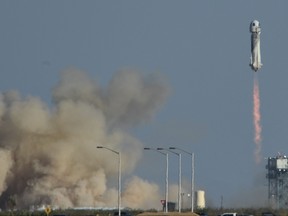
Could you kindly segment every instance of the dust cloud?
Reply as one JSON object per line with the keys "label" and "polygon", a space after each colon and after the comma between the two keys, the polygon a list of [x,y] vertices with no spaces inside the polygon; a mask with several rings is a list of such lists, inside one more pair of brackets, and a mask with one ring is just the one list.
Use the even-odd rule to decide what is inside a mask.
{"label": "dust cloud", "polygon": [[[122,159],[122,175],[127,175],[132,172],[141,156],[143,147],[140,141],[129,133],[129,129],[150,120],[158,109],[162,106],[168,96],[169,88],[164,78],[156,74],[144,76],[132,70],[121,71],[115,74],[106,88],[101,87],[84,72],[76,69],[68,69],[62,73],[59,81],[52,91],[52,97],[53,105],[48,105],[39,98],[32,96],[22,96],[18,91],[10,91],[0,93],[0,198],[0,206],[4,207],[8,199],[12,197],[16,200],[17,208],[26,208],[46,204],[57,207],[65,208],[74,207],[115,207],[117,203],[117,187],[115,183],[118,173],[117,156],[104,149],[96,149],[97,145],[106,146],[120,152]],[[152,208],[159,205],[159,187],[138,177],[131,177],[127,182],[123,183],[122,199],[125,206],[135,208]]]}

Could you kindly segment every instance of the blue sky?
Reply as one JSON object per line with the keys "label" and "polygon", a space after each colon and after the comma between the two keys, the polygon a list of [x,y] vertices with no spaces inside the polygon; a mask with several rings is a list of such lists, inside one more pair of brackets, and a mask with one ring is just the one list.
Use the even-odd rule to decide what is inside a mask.
{"label": "blue sky", "polygon": [[[286,65],[288,28],[285,22],[288,18],[286,1],[233,1],[229,0],[213,1],[174,1],[170,0],[148,1],[88,1],[27,1],[0,1],[0,69],[1,73],[0,88],[2,92],[12,89],[18,90],[21,94],[37,96],[52,106],[51,97],[51,90],[59,80],[59,72],[70,67],[78,68],[86,72],[102,86],[106,86],[114,73],[120,70],[131,68],[146,74],[157,72],[165,76],[171,88],[170,94],[166,102],[150,121],[129,131],[147,147],[163,147],[176,146],[195,153],[195,173],[196,189],[205,189],[207,201],[218,208],[223,195],[224,206],[233,206],[240,203],[247,206],[255,204],[244,199],[249,195],[256,198],[260,193],[268,196],[267,182],[265,178],[265,157],[287,152],[288,108],[287,95],[288,91]],[[253,156],[255,148],[253,141],[254,132],[252,114],[253,105],[252,96],[254,73],[249,67],[250,55],[250,42],[249,23],[256,18],[262,25],[261,46],[263,68],[257,74],[260,86],[262,137],[262,164],[256,164]],[[156,183],[163,189],[164,163],[156,152],[144,152],[132,174]],[[177,157],[170,155],[170,182],[177,185]],[[189,181],[190,175],[190,159],[183,156],[183,178]]]}

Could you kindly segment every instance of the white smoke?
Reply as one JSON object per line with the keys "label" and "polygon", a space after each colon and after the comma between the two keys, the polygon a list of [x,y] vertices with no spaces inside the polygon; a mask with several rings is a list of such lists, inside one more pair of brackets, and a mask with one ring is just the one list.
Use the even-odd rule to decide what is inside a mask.
{"label": "white smoke", "polygon": [[1,150],[0,153],[0,162],[1,166],[0,171],[0,194],[5,190],[6,190],[7,187],[6,183],[6,179],[8,179],[12,165],[13,162],[11,156],[10,151],[5,150]]}
{"label": "white smoke", "polygon": [[[62,72],[62,77],[53,90],[53,108],[47,105],[37,97],[30,96],[24,97],[15,91],[0,93],[0,161],[1,165],[0,172],[0,205],[4,206],[7,199],[12,196],[16,198],[18,208],[44,204],[65,208],[79,206],[107,206],[115,207],[117,203],[117,186],[108,184],[114,179],[118,172],[117,159],[112,152],[96,149],[96,145],[103,145],[121,152],[122,160],[122,171],[124,175],[132,172],[141,156],[143,147],[140,141],[128,133],[126,129],[149,120],[164,102],[168,94],[168,86],[161,77],[152,75],[145,77],[134,71],[123,71],[116,73],[106,90],[102,88],[84,72],[74,69],[70,69]],[[134,176],[123,188],[123,199],[127,207],[141,208],[158,206],[158,202],[152,203],[151,194],[159,201],[158,188],[155,184],[147,182]],[[148,194],[143,196],[143,190]]]}
{"label": "white smoke", "polygon": [[123,193],[124,196],[123,201],[124,206],[129,206],[132,208],[139,208],[140,205],[143,208],[149,209],[158,206],[158,208],[160,203],[161,197],[159,196],[160,192],[159,189],[157,185],[141,179],[137,177],[133,177],[132,179],[127,182],[125,191]]}

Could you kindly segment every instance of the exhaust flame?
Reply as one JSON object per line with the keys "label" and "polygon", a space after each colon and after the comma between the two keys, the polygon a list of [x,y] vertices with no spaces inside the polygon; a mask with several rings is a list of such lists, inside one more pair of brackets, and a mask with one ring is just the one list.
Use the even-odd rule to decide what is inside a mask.
{"label": "exhaust flame", "polygon": [[254,140],[256,147],[254,154],[256,163],[259,164],[261,160],[261,140],[262,142],[261,133],[262,130],[260,120],[261,120],[260,107],[259,85],[258,82],[258,80],[256,74],[254,78],[253,97],[253,111],[254,125],[255,131]]}

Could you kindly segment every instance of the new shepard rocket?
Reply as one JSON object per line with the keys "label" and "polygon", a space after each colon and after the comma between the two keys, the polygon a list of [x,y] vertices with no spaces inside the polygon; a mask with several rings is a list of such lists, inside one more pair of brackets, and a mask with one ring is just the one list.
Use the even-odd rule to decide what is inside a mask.
{"label": "new shepard rocket", "polygon": [[250,23],[251,41],[251,55],[250,64],[249,64],[254,71],[256,72],[260,69],[262,65],[261,61],[260,44],[260,37],[261,29],[259,21],[255,20]]}

